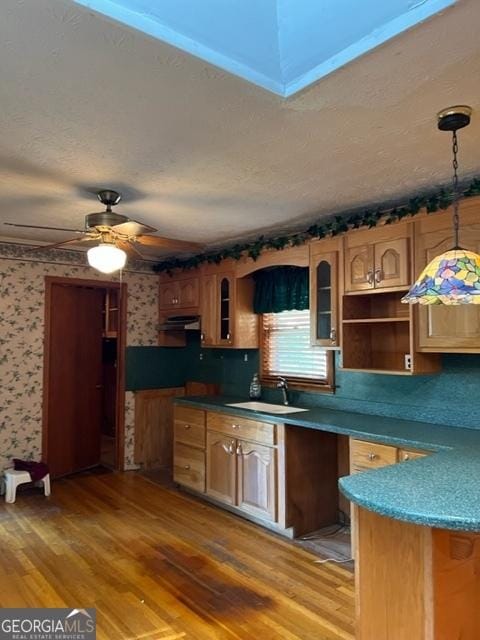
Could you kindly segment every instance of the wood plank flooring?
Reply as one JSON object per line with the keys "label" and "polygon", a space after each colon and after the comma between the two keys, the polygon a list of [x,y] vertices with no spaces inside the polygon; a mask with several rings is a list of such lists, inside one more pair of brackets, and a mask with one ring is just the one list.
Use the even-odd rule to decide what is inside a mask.
{"label": "wood plank flooring", "polygon": [[54,482],[51,499],[32,491],[20,493],[14,505],[0,504],[0,607],[97,607],[97,638],[103,640],[227,640],[241,639],[270,640],[353,640],[353,575],[339,565],[314,565],[315,555],[263,529],[175,490],[161,487],[135,473],[109,473],[84,475]]}

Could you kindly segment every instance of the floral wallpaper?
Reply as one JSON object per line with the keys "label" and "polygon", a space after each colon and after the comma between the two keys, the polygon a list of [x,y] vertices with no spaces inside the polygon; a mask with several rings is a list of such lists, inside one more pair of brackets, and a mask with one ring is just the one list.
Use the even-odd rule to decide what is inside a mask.
{"label": "floral wallpaper", "polygon": [[[53,276],[118,281],[119,275],[108,276],[97,272],[86,265],[85,255],[77,251],[54,250],[37,252],[33,254],[25,253],[25,246],[0,242],[0,470],[6,467],[12,457],[40,459],[41,455],[43,360],[45,276]],[[152,346],[157,344],[157,294],[158,278],[145,263],[132,262],[123,274],[123,280],[128,286],[127,315],[127,346]],[[134,468],[133,456],[134,434],[134,394],[127,392],[126,397],[125,422],[125,468]]]}

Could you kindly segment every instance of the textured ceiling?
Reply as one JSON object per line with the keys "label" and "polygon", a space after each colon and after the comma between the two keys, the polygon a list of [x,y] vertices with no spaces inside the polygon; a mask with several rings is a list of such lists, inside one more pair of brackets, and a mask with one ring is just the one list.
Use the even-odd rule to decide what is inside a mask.
{"label": "textured ceiling", "polygon": [[456,0],[373,0],[270,0],[163,0],[159,3],[155,0],[75,0],[80,4],[95,10],[120,22],[194,55],[285,97],[290,96],[345,64],[427,18],[453,4]]}
{"label": "textured ceiling", "polygon": [[[310,221],[333,212],[388,201],[450,180],[450,138],[435,128],[435,111],[455,103],[469,103],[475,110],[471,127],[460,133],[461,175],[473,174],[480,169],[480,41],[478,34],[480,7],[478,0],[460,0],[456,5],[331,74],[299,94],[285,100],[187,54],[67,0],[1,0],[0,11],[0,220],[78,227],[86,213],[101,209],[89,190],[104,186],[120,189],[126,197],[117,211],[159,228],[160,234],[218,245],[268,230],[298,228]],[[55,241],[69,236],[58,232],[25,232],[4,226],[2,236]]]}

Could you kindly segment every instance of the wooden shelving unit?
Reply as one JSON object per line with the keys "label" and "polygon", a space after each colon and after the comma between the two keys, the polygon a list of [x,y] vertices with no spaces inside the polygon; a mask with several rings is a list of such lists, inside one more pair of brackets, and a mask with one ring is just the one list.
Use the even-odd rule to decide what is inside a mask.
{"label": "wooden shelving unit", "polygon": [[343,370],[359,371],[401,375],[407,375],[436,372],[440,367],[439,358],[415,353],[413,324],[415,310],[400,301],[405,292],[376,292],[359,295],[343,295],[342,335],[343,353]]}

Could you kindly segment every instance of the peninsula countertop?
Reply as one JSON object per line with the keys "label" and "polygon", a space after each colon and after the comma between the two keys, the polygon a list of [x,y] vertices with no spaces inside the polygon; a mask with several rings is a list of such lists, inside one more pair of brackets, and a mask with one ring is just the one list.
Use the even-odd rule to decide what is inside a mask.
{"label": "peninsula countertop", "polygon": [[278,423],[336,433],[368,441],[433,452],[424,458],[340,478],[339,485],[343,494],[353,502],[367,509],[389,517],[426,526],[465,531],[480,531],[480,430],[461,428],[329,409],[320,407],[312,408],[304,407],[305,411],[283,415],[228,406],[232,403],[243,402],[245,398],[222,396],[184,397],[175,399],[176,404],[251,418],[271,423]]}

